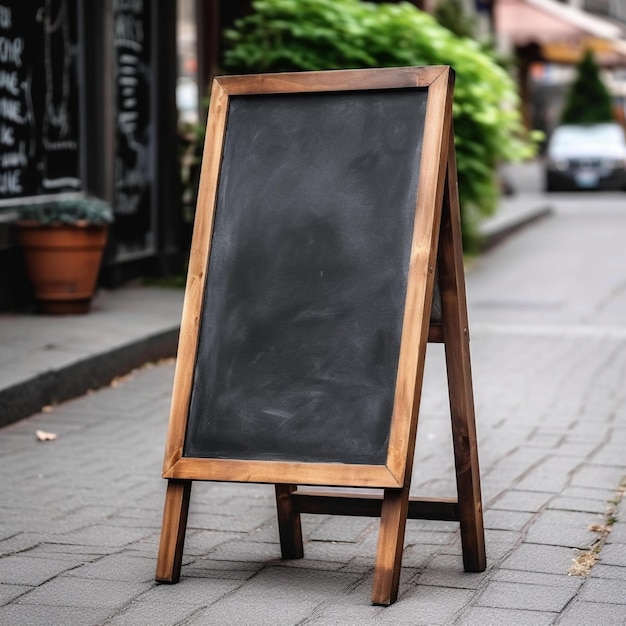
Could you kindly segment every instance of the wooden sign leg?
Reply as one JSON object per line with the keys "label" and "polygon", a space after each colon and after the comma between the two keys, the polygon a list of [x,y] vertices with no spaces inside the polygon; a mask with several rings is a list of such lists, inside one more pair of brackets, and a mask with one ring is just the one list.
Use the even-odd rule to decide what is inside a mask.
{"label": "wooden sign leg", "polygon": [[300,514],[294,510],[291,494],[296,490],[296,485],[275,484],[275,488],[279,531],[281,550],[281,555],[283,559],[298,559],[303,557],[303,544]]}
{"label": "wooden sign leg", "polygon": [[180,578],[181,567],[192,481],[169,479],[165,499],[164,510],[155,580],[162,583],[177,583]]}
{"label": "wooden sign leg", "polygon": [[399,581],[409,500],[409,489],[385,489],[383,499],[372,596],[372,603],[387,606],[395,602],[398,594]]}
{"label": "wooden sign leg", "polygon": [[460,214],[458,200],[457,175],[453,144],[450,149],[441,223],[438,263],[442,306],[443,337],[445,350],[456,474],[464,567],[466,571],[474,572],[485,571],[486,562],[480,481],[470,359],[468,322],[463,267]]}

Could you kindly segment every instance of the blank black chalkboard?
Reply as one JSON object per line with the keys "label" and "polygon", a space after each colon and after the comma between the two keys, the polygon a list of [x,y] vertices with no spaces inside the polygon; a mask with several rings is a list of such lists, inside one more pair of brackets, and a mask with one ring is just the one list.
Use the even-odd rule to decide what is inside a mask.
{"label": "blank black chalkboard", "polygon": [[440,220],[451,132],[453,74],[449,67],[422,67],[217,77],[214,81],[204,150],[163,473],[165,478],[401,488],[410,475],[426,344],[430,335]]}
{"label": "blank black chalkboard", "polygon": [[384,464],[386,459],[399,353],[418,184],[427,90],[416,88],[339,93],[281,94],[232,97],[230,103],[193,386],[183,456],[304,462]]}
{"label": "blank black chalkboard", "polygon": [[[220,77],[214,81],[202,167],[163,470],[168,482],[155,580],[170,583],[179,581],[192,480],[216,480],[275,483],[281,556],[287,560],[304,557],[301,513],[375,516],[381,519],[372,594],[374,604],[388,605],[397,600],[406,518],[459,521],[465,570],[482,572],[486,565],[472,390],[452,114],[453,71],[444,66]],[[444,342],[459,499],[409,498],[421,388],[428,340]],[[302,485],[382,488],[382,493],[308,489]]]}

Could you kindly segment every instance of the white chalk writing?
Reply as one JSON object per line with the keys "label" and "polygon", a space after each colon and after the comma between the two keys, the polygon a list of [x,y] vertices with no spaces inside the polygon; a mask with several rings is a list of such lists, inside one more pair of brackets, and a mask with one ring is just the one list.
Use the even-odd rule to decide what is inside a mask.
{"label": "white chalk writing", "polygon": [[9,152],[4,152],[0,158],[0,166],[3,168],[24,168],[28,163],[28,159],[26,154],[26,150],[24,142],[20,142],[17,151]]}
{"label": "white chalk writing", "polygon": [[5,2],[0,5],[0,145],[3,149],[0,155],[0,197],[39,192],[44,189],[80,188],[80,182],[76,176],[78,147],[77,120],[73,118],[76,96],[74,72],[77,49],[71,30],[76,0],[38,0],[35,7],[21,8]]}
{"label": "white chalk writing", "polygon": [[143,0],[114,0],[114,43],[117,54],[116,75],[118,111],[117,118],[118,147],[114,167],[115,193],[115,212],[120,215],[135,215],[142,211],[142,205],[150,184],[148,170],[148,151],[147,138],[144,132],[147,112],[141,109],[141,97],[147,89],[144,58],[146,42],[144,27],[145,14]]}
{"label": "white chalk writing", "polygon": [[20,37],[13,39],[9,39],[0,35],[0,62],[13,64],[17,67],[22,67],[22,53],[24,49],[24,39]]}
{"label": "white chalk writing", "polygon": [[8,6],[0,5],[0,29],[6,30],[12,28],[12,17],[11,10]]}
{"label": "white chalk writing", "polygon": [[11,121],[17,124],[24,124],[26,121],[22,114],[21,107],[21,102],[17,100],[5,98],[0,98],[0,118]]}
{"label": "white chalk writing", "polygon": [[9,72],[3,69],[0,69],[0,89],[5,90],[14,96],[19,96],[20,90],[18,75],[16,71]]}
{"label": "white chalk writing", "polygon": [[0,171],[0,194],[8,196],[21,194],[23,190],[21,182],[21,170],[11,170],[9,171]]}
{"label": "white chalk writing", "polygon": [[115,46],[124,46],[140,53],[143,49],[144,34],[142,22],[133,15],[117,14],[115,20]]}
{"label": "white chalk writing", "polygon": [[0,145],[9,146],[13,146],[15,142],[14,128],[5,124],[0,124]]}

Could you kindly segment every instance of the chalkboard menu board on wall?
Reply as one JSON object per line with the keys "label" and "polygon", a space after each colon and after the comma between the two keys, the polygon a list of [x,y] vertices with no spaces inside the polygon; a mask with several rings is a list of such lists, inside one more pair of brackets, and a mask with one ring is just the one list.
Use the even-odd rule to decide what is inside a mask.
{"label": "chalkboard menu board on wall", "polygon": [[81,189],[80,162],[77,9],[77,0],[42,0],[17,3],[5,1],[0,4],[0,199],[7,199]]}
{"label": "chalkboard menu board on wall", "polygon": [[152,48],[150,3],[143,0],[114,0],[113,7],[114,33],[114,85],[116,104],[116,142],[114,162],[114,210],[117,218],[114,227],[119,254],[153,252],[154,242],[151,189],[153,176],[151,159],[153,139],[152,135],[151,94],[153,86],[151,79]]}

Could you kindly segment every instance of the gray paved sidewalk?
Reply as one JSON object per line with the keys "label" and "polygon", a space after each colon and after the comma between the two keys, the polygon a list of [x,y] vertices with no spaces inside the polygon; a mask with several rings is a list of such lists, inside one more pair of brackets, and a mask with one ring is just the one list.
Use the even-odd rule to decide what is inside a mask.
{"label": "gray paved sidewalk", "polygon": [[116,376],[121,375],[144,363],[175,355],[184,293],[180,290],[132,285],[122,289],[109,291],[101,290],[96,294],[89,314],[72,316],[43,316],[35,314],[0,313],[0,426],[30,415],[44,406],[74,397],[107,384]]}
{"label": "gray paved sidewalk", "polygon": [[[135,370],[111,385],[0,428],[0,624],[126,625],[223,624],[626,624],[626,505],[616,504],[626,467],[626,324],[626,305],[620,272],[607,273],[608,267],[626,268],[626,250],[617,244],[626,225],[626,213],[616,206],[599,213],[603,226],[587,237],[591,214],[584,206],[535,224],[486,255],[467,273],[472,357],[485,510],[488,568],[484,574],[463,574],[457,523],[408,521],[399,601],[387,609],[369,605],[377,534],[377,520],[304,515],[305,559],[298,561],[280,561],[272,486],[194,482],[181,581],[175,586],[153,583],[165,485],[160,476],[174,366],[171,360]],[[147,339],[174,331],[180,314],[181,293],[132,290],[101,295],[101,307],[85,318],[53,322],[31,348],[39,372],[65,368],[39,359],[49,342],[61,345],[71,329],[118,348],[131,342],[125,332]],[[415,494],[444,496],[455,494],[442,346],[429,346],[421,410],[413,485]],[[18,337],[5,330],[22,319],[0,316],[2,351],[0,381],[19,369]],[[599,547],[599,559],[586,578],[567,574],[575,559],[593,546]],[[573,259],[572,249],[597,240],[598,249],[611,250],[605,257],[597,250],[585,251]],[[37,428],[59,435],[55,441],[37,441]],[[71,362],[85,365],[90,355],[67,355]]]}
{"label": "gray paved sidewalk", "polygon": [[[88,315],[68,316],[42,316],[35,314],[0,313],[0,427],[30,415],[47,405],[72,398],[107,384],[116,376],[122,375],[144,363],[174,356],[176,352],[184,291],[177,289],[150,287],[134,284],[118,290],[98,290]],[[483,225],[485,248],[489,248],[520,228],[547,215],[550,209],[543,200],[533,197],[529,203],[524,197],[514,196],[503,203],[498,213]]]}

